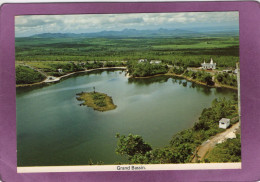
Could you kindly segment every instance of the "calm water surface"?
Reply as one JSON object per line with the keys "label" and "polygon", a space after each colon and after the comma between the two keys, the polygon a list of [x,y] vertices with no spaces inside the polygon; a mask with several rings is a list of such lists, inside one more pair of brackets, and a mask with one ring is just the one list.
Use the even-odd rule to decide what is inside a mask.
{"label": "calm water surface", "polygon": [[[214,98],[223,97],[231,97],[234,91],[227,89],[208,88],[182,79],[163,76],[151,78],[139,79],[129,79],[124,76],[124,72],[120,71],[94,71],[96,72],[82,74],[74,76],[55,84],[43,87],[29,88],[17,88],[17,94],[16,98],[17,106],[17,132],[18,166],[37,166],[60,165],[88,165],[90,160],[94,162],[102,161],[106,164],[113,164],[117,161],[125,161],[125,159],[115,154],[115,150],[117,141],[115,137],[116,133],[128,135],[129,133],[141,135],[153,148],[162,147],[168,144],[172,136],[178,132],[193,126],[202,112],[203,108],[209,107]],[[80,102],[76,100],[76,94],[83,91],[93,91],[95,85],[96,91],[105,93],[112,97],[114,102],[117,106],[115,110],[104,112],[95,111],[91,108],[84,106],[79,106]]]}

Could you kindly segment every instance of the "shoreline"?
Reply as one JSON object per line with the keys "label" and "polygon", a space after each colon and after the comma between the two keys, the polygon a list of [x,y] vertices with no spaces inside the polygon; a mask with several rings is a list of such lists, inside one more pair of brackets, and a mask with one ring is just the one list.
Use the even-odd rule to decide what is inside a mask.
{"label": "shoreline", "polygon": [[173,73],[166,73],[165,75],[173,76],[177,76],[178,77],[183,78],[189,81],[202,85],[213,88],[226,88],[234,90],[238,90],[238,88],[226,85],[218,84],[215,83],[215,85],[207,85],[206,83],[198,81],[199,80],[195,80],[186,76],[182,75],[178,75]]}
{"label": "shoreline", "polygon": [[[82,71],[72,72],[62,76],[58,77],[53,77],[56,79],[50,80],[49,81],[48,77],[44,80],[43,81],[30,84],[22,84],[16,85],[16,88],[21,87],[27,87],[37,85],[52,83],[57,82],[64,78],[75,74],[80,73],[90,72],[98,70],[107,70],[120,69],[127,70],[127,67],[101,67],[103,68],[87,69]],[[226,88],[234,90],[238,90],[238,88],[226,85],[218,84],[220,83],[214,83],[216,84],[212,86],[194,79],[188,77],[183,75],[178,75],[174,73],[168,73],[168,72],[164,74],[158,74],[150,76],[140,77],[134,77],[129,75],[127,72],[125,76],[128,78],[137,78],[135,79],[142,78],[150,78],[160,76],[175,76],[177,77],[186,79],[188,81],[194,82],[194,83],[202,85],[213,88]],[[48,76],[51,77],[53,76]]]}
{"label": "shoreline", "polygon": [[53,77],[56,79],[52,80],[49,80],[48,77],[43,81],[30,84],[22,84],[16,85],[16,88],[21,87],[27,87],[31,86],[44,84],[57,82],[61,80],[61,79],[69,76],[72,75],[79,73],[90,72],[98,70],[106,70],[121,69],[125,70],[128,68],[126,67],[104,67],[100,68],[90,69],[89,70],[87,69],[82,71],[72,72],[59,77],[49,76],[49,77]]}
{"label": "shoreline", "polygon": [[160,76],[175,76],[177,77],[186,79],[188,81],[194,82],[194,83],[202,85],[213,88],[226,88],[234,90],[238,90],[238,88],[226,85],[215,83],[215,85],[211,86],[212,85],[207,85],[206,83],[198,81],[183,75],[178,75],[174,73],[166,73],[164,74],[159,74],[150,76],[142,77],[135,77],[129,76],[129,78],[137,78],[135,79],[142,78],[150,78]]}

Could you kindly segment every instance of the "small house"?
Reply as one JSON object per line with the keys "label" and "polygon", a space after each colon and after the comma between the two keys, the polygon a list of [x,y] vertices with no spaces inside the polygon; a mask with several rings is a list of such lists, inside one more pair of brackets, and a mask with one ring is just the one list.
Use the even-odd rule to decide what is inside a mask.
{"label": "small house", "polygon": [[230,119],[224,118],[222,118],[219,122],[219,128],[225,129],[229,127],[230,123]]}
{"label": "small house", "polygon": [[216,63],[214,63],[212,57],[210,63],[206,63],[204,60],[204,64],[203,62],[201,65],[203,69],[213,70],[211,69],[216,69]]}
{"label": "small house", "polygon": [[157,60],[152,60],[151,59],[150,64],[159,64],[163,61]]}
{"label": "small house", "polygon": [[58,69],[58,72],[61,73],[64,71],[62,69]]}
{"label": "small house", "polygon": [[147,59],[140,59],[138,62],[138,63],[147,62]]}

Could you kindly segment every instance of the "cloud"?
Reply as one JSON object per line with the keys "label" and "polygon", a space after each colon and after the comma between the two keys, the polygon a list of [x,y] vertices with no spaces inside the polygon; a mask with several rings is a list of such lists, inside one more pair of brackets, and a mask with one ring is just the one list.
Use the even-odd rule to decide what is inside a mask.
{"label": "cloud", "polygon": [[59,32],[64,33],[78,33],[93,32],[107,30],[121,30],[127,28],[144,29],[167,28],[182,26],[190,26],[203,23],[210,25],[218,25],[231,24],[238,25],[238,12],[186,12],[184,13],[149,13],[127,14],[92,14],[70,15],[35,15],[17,16],[15,19],[15,28],[17,36],[25,36],[34,34],[39,33],[55,33]]}
{"label": "cloud", "polygon": [[46,18],[46,19],[42,17],[37,17],[36,15],[34,16],[23,16],[25,17],[19,16],[20,17],[16,18],[15,25],[17,27],[37,27],[42,26],[55,24],[56,25],[62,25],[63,23],[64,22],[60,19],[53,19],[50,17]]}

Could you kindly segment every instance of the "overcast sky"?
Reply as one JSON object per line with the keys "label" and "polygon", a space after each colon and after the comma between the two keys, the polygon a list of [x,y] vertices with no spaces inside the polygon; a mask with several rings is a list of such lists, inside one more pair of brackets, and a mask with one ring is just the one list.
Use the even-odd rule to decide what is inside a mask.
{"label": "overcast sky", "polygon": [[20,37],[43,33],[82,33],[97,32],[105,30],[113,30],[134,29],[142,30],[151,29],[167,28],[168,29],[189,29],[194,28],[194,30],[199,29],[203,29],[203,27],[211,27],[215,29],[220,29],[231,28],[238,29],[238,25],[239,19],[238,12],[190,12],[188,13],[150,13],[128,14],[95,14],[73,15],[37,15],[17,16],[15,19],[15,31],[16,37]]}

